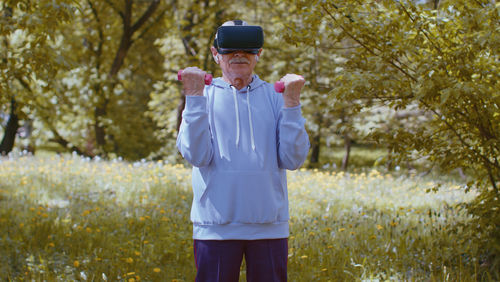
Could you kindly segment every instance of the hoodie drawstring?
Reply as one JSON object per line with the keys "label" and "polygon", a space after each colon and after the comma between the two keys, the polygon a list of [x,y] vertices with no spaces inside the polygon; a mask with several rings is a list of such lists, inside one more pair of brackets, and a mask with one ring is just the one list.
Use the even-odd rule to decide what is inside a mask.
{"label": "hoodie drawstring", "polygon": [[253,125],[251,112],[250,103],[250,86],[248,86],[247,89],[247,104],[249,123],[250,128],[251,142],[252,150],[255,151],[255,145],[254,138]]}
{"label": "hoodie drawstring", "polygon": [[[236,139],[235,143],[237,148],[239,146],[240,130],[239,109],[237,98],[237,91],[235,87],[231,85],[234,101],[235,106],[236,124]],[[247,89],[247,106],[249,122],[250,131],[251,143],[252,150],[255,151],[255,142],[254,138],[253,125],[251,112],[250,101],[250,86],[248,86]]]}
{"label": "hoodie drawstring", "polygon": [[236,121],[236,143],[235,141],[236,147],[238,147],[239,143],[240,130],[239,111],[239,109],[237,99],[236,89],[235,87],[231,85],[231,87],[233,91],[233,95],[235,107]]}

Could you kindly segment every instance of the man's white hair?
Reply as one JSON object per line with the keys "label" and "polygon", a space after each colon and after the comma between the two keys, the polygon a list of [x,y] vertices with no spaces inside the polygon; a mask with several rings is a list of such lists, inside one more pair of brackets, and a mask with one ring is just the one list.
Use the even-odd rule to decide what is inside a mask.
{"label": "man's white hair", "polygon": [[226,21],[226,22],[221,25],[223,26],[248,26],[248,23],[244,21],[240,20],[233,20],[231,21]]}

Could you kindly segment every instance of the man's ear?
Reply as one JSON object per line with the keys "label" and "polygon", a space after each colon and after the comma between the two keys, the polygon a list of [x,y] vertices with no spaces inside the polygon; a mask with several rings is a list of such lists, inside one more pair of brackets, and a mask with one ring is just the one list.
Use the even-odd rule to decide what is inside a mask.
{"label": "man's ear", "polygon": [[211,47],[211,52],[213,56],[214,61],[215,61],[218,65],[220,61],[219,59],[219,55],[216,48],[212,46]]}

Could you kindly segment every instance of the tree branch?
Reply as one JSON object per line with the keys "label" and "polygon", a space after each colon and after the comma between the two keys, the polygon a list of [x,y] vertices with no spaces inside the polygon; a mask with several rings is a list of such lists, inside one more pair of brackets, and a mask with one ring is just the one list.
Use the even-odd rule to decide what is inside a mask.
{"label": "tree branch", "polygon": [[119,15],[122,19],[123,20],[125,16],[124,16],[123,12],[118,9],[110,0],[105,0],[106,3]]}
{"label": "tree branch", "polygon": [[138,19],[136,23],[133,24],[131,29],[131,33],[135,33],[153,14],[159,5],[160,4],[160,0],[153,0],[152,2],[142,16]]}
{"label": "tree branch", "polygon": [[90,0],[87,0],[88,3],[97,22],[98,31],[99,37],[99,41],[97,50],[93,50],[93,45],[91,41],[89,40],[92,49],[90,50],[96,55],[97,59],[96,65],[97,73],[99,73],[101,62],[102,49],[104,42],[104,37],[100,18],[97,10],[94,6]]}
{"label": "tree branch", "polygon": [[434,48],[438,51],[440,55],[443,55],[443,53],[441,49],[429,36],[426,31],[421,28],[420,26],[416,25],[416,21],[411,15],[401,1],[398,1],[398,2],[400,6],[408,17],[415,25],[416,26],[418,26],[418,30],[424,34],[424,35]]}
{"label": "tree branch", "polygon": [[160,12],[158,16],[154,19],[152,23],[143,29],[139,35],[134,39],[131,41],[133,42],[139,39],[142,39],[145,34],[157,23],[163,18],[168,10],[168,8],[166,8]]}
{"label": "tree branch", "polygon": [[351,38],[359,44],[367,51],[374,56],[382,58],[385,62],[391,65],[397,69],[401,72],[406,76],[415,82],[419,81],[401,67],[394,63],[393,61],[385,59],[377,54],[363,42],[360,40],[355,36],[345,29],[345,27],[341,24],[339,24],[337,20],[326,7],[322,3],[322,7],[332,20],[336,22],[341,29]]}

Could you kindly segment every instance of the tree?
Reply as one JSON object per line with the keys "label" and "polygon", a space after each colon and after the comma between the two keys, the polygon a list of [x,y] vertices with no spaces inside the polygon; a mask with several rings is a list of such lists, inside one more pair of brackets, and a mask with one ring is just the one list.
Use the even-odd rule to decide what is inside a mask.
{"label": "tree", "polygon": [[63,62],[58,58],[57,53],[50,46],[54,39],[53,34],[60,29],[62,24],[68,21],[74,13],[73,0],[62,0],[57,3],[47,0],[34,1],[24,0],[10,0],[2,3],[0,9],[0,111],[6,112],[8,107],[9,117],[0,146],[0,153],[5,154],[11,151],[14,145],[16,134],[20,125],[20,121],[26,117],[22,109],[32,97],[30,92],[25,90],[27,85],[36,78],[36,74],[43,72],[51,72],[64,67]]}
{"label": "tree", "polygon": [[[428,9],[408,1],[388,1],[347,1],[335,3],[331,1],[294,1],[301,15],[294,21],[289,22],[285,31],[291,41],[313,46],[319,31],[326,32],[326,36],[333,42],[348,40],[357,45],[346,57],[347,61],[343,73],[336,77],[340,86],[330,92],[331,97],[344,101],[368,101],[397,110],[407,109],[415,106],[425,114],[420,127],[394,127],[387,131],[373,130],[371,138],[388,145],[399,162],[414,156],[425,157],[445,171],[463,167],[475,179],[467,187],[475,186],[480,192],[478,199],[469,206],[469,211],[474,214],[480,227],[477,231],[485,241],[485,254],[493,270],[500,266],[500,243],[498,235],[500,231],[499,197],[500,165],[498,161],[500,154],[500,117],[499,48],[500,44],[498,4],[488,1],[449,1],[441,3],[438,10]],[[331,28],[325,30],[320,28],[326,24]]]}
{"label": "tree", "polygon": [[[64,73],[65,85],[73,99],[83,111],[77,112],[74,121],[80,117],[81,123],[76,123],[76,128],[86,131],[71,138],[77,142],[85,142],[88,148],[95,153],[105,155],[112,153],[131,159],[137,159],[145,157],[160,145],[160,141],[152,136],[155,126],[151,119],[144,115],[150,98],[149,94],[153,89],[153,84],[162,78],[163,68],[159,63],[165,59],[158,51],[156,41],[166,33],[173,3],[158,0],[150,1],[110,1],[85,0],[81,4],[82,8],[75,22],[74,28],[66,30],[63,37],[78,64],[73,74]],[[75,131],[70,129],[69,134]]]}

